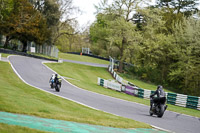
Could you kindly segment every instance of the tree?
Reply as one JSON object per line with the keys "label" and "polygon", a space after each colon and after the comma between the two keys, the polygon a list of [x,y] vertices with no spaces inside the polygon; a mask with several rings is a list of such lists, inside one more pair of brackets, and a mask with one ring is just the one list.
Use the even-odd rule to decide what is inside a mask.
{"label": "tree", "polygon": [[74,41],[73,41],[75,37],[75,31],[73,27],[69,24],[66,22],[60,22],[59,26],[58,31],[55,35],[54,39],[52,44],[54,44],[63,52],[69,52],[69,51],[71,52],[72,48],[71,50],[71,45],[72,45]]}
{"label": "tree", "polygon": [[31,2],[35,10],[39,11],[44,17],[46,20],[47,27],[49,31],[48,32],[48,40],[46,40],[46,43],[49,44],[53,44],[54,42],[54,37],[57,32],[58,32],[58,26],[60,22],[61,15],[60,6],[58,3],[58,0],[31,0]]}
{"label": "tree", "polygon": [[134,63],[137,67],[136,66],[134,72],[143,79],[151,81],[155,83],[162,84],[169,87],[170,86],[174,88],[181,93],[200,96],[199,90],[200,90],[199,86],[200,80],[199,76],[200,66],[200,62],[199,57],[200,53],[199,36],[200,36],[199,29],[200,21],[192,17],[183,17],[183,23],[175,23],[172,30],[174,31],[173,34],[165,34],[167,29],[166,25],[166,21],[162,18],[163,10],[158,9],[154,8],[154,9],[148,8],[150,9],[138,10],[143,17],[143,23],[141,33],[143,39],[139,45],[138,44],[138,49],[137,56]]}
{"label": "tree", "polygon": [[174,55],[172,54],[176,48],[173,45],[173,37],[170,35],[166,35],[165,32],[166,31],[165,22],[162,18],[162,11],[159,9],[146,8],[148,9],[137,10],[143,17],[143,28],[141,32],[142,38],[143,38],[140,44],[138,49],[139,51],[136,59],[134,63],[135,64],[143,71],[141,76],[146,80],[150,80],[154,82],[161,83],[162,83],[166,82],[166,78],[169,72],[169,67],[174,58]]}
{"label": "tree", "polygon": [[8,17],[10,13],[13,9],[13,0],[1,0],[0,3],[0,20],[3,21],[4,21],[4,19]]}
{"label": "tree", "polygon": [[[74,35],[78,33],[76,32],[72,33],[72,27],[75,22],[75,18],[71,18],[70,16],[75,12],[79,12],[79,10],[78,8],[73,6],[72,4],[73,0],[31,0],[31,2],[34,6],[36,10],[37,10],[46,18],[47,22],[47,26],[49,30],[48,35],[49,39],[47,41],[48,44],[55,45],[55,44],[58,39],[64,35]],[[65,30],[65,31],[63,30],[64,28]],[[74,28],[73,29],[74,31]]]}
{"label": "tree", "polygon": [[23,51],[26,51],[27,41],[33,41],[39,44],[41,44],[45,41],[47,36],[46,35],[47,32],[46,21],[39,12],[35,10],[31,4],[25,0],[13,0],[13,9],[10,13],[9,16],[4,19],[0,25],[4,35],[6,35],[6,40],[5,47],[7,47],[7,44],[9,40],[14,39],[12,38],[19,39],[23,44]]}
{"label": "tree", "polygon": [[198,7],[197,7],[199,0],[157,0],[157,3],[158,7],[165,7],[163,8],[173,9],[173,12],[177,14],[182,13],[186,16],[188,17],[192,15],[198,11]]}
{"label": "tree", "polygon": [[114,47],[113,46],[117,47],[119,51],[119,55],[118,59],[120,60],[119,69],[120,72],[122,72],[123,64],[124,60],[125,62],[125,58],[124,54],[125,50],[132,40],[134,40],[133,33],[134,35],[135,29],[135,25],[132,23],[134,19],[133,11],[134,12],[137,6],[143,0],[116,0],[110,5],[112,6],[107,5],[107,1],[105,0],[100,2],[102,3],[98,6],[96,6],[97,10],[97,12],[101,13],[103,15],[102,19],[98,19],[98,24],[102,30],[101,31],[105,30],[107,31],[101,39],[107,42],[109,42],[110,47]]}
{"label": "tree", "polygon": [[178,24],[174,27],[175,33],[174,32],[175,42],[178,47],[179,47],[179,51],[177,51],[178,57],[178,61],[170,66],[171,70],[170,68],[169,78],[172,83],[176,84],[177,88],[179,88],[183,93],[188,94],[199,96],[200,96],[200,74],[199,76],[200,70],[200,45],[199,40],[200,34],[199,29],[200,31],[200,21],[197,19],[195,19],[192,17],[188,18],[184,18],[184,20],[182,24]]}
{"label": "tree", "polygon": [[[14,7],[13,2],[13,0],[7,0],[9,1],[5,0],[1,0],[0,3],[1,7],[0,5],[0,27],[1,31],[0,29],[0,34],[5,35],[7,35],[7,31],[8,31],[10,27],[8,26],[7,25],[7,20],[8,20],[10,15],[11,15],[12,10],[13,12],[13,5]],[[6,41],[4,47],[7,47],[10,40],[8,36],[6,36]]]}
{"label": "tree", "polygon": [[90,38],[93,44],[92,43],[92,47],[93,53],[98,55],[105,56],[109,56],[107,55],[111,54],[110,48],[111,48],[109,44],[109,42],[107,38],[107,37],[109,33],[107,21],[114,19],[111,16],[102,14],[103,13],[99,13],[96,17],[97,17],[97,21],[93,23],[90,27]]}
{"label": "tree", "polygon": [[163,12],[164,10],[163,16],[162,14],[164,20],[166,20],[166,24],[165,24],[168,30],[169,31],[165,34],[170,34],[174,32],[173,29],[174,25],[177,23],[182,23],[184,16],[187,17],[189,17],[198,12],[198,6],[197,8],[198,2],[198,0],[157,0],[157,5],[156,7],[162,8]]}

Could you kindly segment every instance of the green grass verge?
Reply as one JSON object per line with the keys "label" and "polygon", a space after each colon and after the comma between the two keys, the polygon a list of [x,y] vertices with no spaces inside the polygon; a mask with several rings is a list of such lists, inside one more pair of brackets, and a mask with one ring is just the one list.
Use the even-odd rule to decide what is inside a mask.
{"label": "green grass verge", "polygon": [[[34,53],[28,52],[26,53],[37,56],[44,57],[49,59],[53,59],[57,60],[58,58],[51,57],[46,55]],[[8,57],[9,55],[13,55],[11,54],[0,53],[2,57]]]}
{"label": "green grass verge", "polygon": [[[61,75],[65,77],[69,77],[77,80],[72,80],[68,79],[71,83],[81,88],[91,91],[118,98],[134,102],[141,103],[147,105],[149,105],[149,100],[143,99],[118,92],[108,89],[102,87],[97,85],[97,78],[100,77],[106,79],[113,79],[111,75],[107,70],[106,68],[101,68],[83,65],[71,63],[64,62],[66,63],[58,64],[46,64]],[[182,107],[171,105],[170,104],[168,110],[172,111],[189,115],[193,116],[200,117],[200,111],[192,109]],[[152,89],[154,88],[155,91],[156,87],[153,86]],[[148,85],[147,88],[144,85],[144,88],[148,89]]]}
{"label": "green grass verge", "polygon": [[6,58],[11,54],[0,53],[1,55],[1,57],[6,57]]}
{"label": "green grass verge", "polygon": [[2,111],[22,114],[31,115],[47,118],[62,120],[73,121],[81,123],[86,123],[90,124],[106,126],[122,128],[152,128],[147,124],[139,122],[129,119],[117,116],[100,111],[95,110],[79,104],[53,95],[34,88],[27,85],[19,79],[10,66],[9,63],[0,61],[0,73],[4,76],[0,76],[0,111]]}
{"label": "green grass verge", "polygon": [[101,64],[109,64],[109,61],[107,61],[103,60],[90,57],[86,56],[77,55],[73,54],[69,54],[63,53],[60,52],[59,54],[59,58],[71,60],[80,61],[85,62],[89,62]]}
{"label": "green grass verge", "polygon": [[50,132],[41,131],[37,130],[24,127],[19,126],[9,125],[1,123],[0,124],[0,132],[3,133],[48,133]]}
{"label": "green grass verge", "polygon": [[58,58],[53,57],[42,54],[36,53],[26,52],[29,54],[41,57],[44,57],[45,58],[58,60]]}

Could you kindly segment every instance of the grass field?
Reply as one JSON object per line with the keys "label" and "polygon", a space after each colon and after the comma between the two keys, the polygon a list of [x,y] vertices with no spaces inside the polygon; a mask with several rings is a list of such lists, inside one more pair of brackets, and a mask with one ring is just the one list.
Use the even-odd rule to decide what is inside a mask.
{"label": "grass field", "polygon": [[[57,60],[57,58],[52,57],[45,55],[39,54],[28,52],[26,53],[37,56],[44,57],[49,59],[53,59]],[[8,57],[9,55],[13,55],[11,54],[0,53],[1,55],[1,57]]]}
{"label": "grass field", "polygon": [[[0,76],[0,111],[16,113],[30,115],[37,116],[45,118],[50,118],[54,119],[72,121],[82,123],[86,123],[90,124],[106,126],[122,128],[152,128],[149,125],[129,119],[120,117],[100,111],[95,110],[76,103],[59,97],[53,95],[42,91],[29,86],[22,82],[13,71],[9,63],[0,61],[0,73],[4,76]],[[5,125],[1,126],[2,129]],[[8,131],[9,133],[9,128]]]}
{"label": "grass field", "polygon": [[[149,106],[149,100],[139,98],[128,95],[108,89],[102,87],[97,85],[97,78],[100,77],[106,79],[113,79],[109,72],[108,72],[106,68],[101,68],[83,65],[71,63],[64,62],[66,63],[60,64],[46,64],[61,75],[65,77],[69,77],[76,80],[67,79],[71,82],[71,83],[81,88],[91,91],[118,98],[130,101],[144,104]],[[169,105],[168,110],[185,114],[193,116],[200,117],[200,111],[192,109],[180,107],[178,106]],[[147,86],[144,86],[145,89],[149,89],[150,88],[149,86],[154,90],[156,89],[156,86],[149,85],[150,86],[145,85]],[[130,79],[129,79],[130,81],[132,80]]]}
{"label": "grass field", "polygon": [[37,53],[26,52],[29,54],[42,57],[50,59],[53,59],[58,60],[58,58],[53,57],[41,54]]}
{"label": "grass field", "polygon": [[7,57],[11,54],[0,53],[1,55],[1,57]]}
{"label": "grass field", "polygon": [[41,131],[37,130],[24,127],[17,126],[4,124],[2,123],[0,123],[0,132],[3,133],[48,133],[50,132]]}
{"label": "grass field", "polygon": [[59,54],[59,58],[71,60],[80,61],[85,62],[89,62],[101,64],[109,64],[109,61],[107,61],[99,59],[86,56],[77,55],[73,54],[69,54],[63,53],[60,52]]}

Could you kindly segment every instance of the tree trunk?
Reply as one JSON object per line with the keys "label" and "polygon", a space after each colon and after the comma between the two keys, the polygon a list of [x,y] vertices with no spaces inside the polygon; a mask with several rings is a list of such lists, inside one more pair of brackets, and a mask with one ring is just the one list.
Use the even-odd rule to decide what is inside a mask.
{"label": "tree trunk", "polygon": [[6,40],[4,46],[4,48],[8,48],[9,42],[10,41],[9,36],[6,36]]}
{"label": "tree trunk", "polygon": [[119,68],[118,70],[121,74],[123,70],[123,61],[120,60],[119,63]]}
{"label": "tree trunk", "polygon": [[126,40],[124,36],[122,42],[122,47],[120,49],[120,55],[121,53],[120,57],[121,55],[120,59],[118,72],[119,70],[120,74],[123,70],[123,61],[124,63],[123,58],[123,53],[124,55],[123,51],[124,53],[124,47],[126,43]]}
{"label": "tree trunk", "polygon": [[26,54],[27,50],[27,41],[23,41],[22,44],[23,42],[23,47],[22,52],[25,52]]}

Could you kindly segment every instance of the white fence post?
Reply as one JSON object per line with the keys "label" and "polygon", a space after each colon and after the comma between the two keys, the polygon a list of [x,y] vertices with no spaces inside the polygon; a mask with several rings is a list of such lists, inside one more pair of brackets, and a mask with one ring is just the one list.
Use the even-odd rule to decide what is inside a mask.
{"label": "white fence post", "polygon": [[59,59],[58,61],[59,63],[63,63],[63,59]]}

